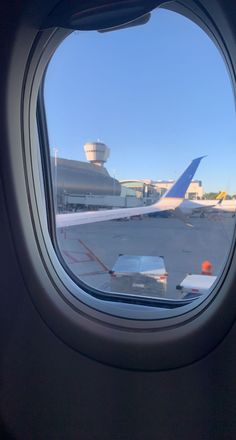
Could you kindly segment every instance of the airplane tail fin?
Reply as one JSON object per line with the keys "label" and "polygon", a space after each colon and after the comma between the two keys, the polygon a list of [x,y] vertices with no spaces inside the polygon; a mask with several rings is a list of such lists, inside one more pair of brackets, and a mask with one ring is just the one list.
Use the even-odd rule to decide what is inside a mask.
{"label": "airplane tail fin", "polygon": [[179,178],[172,186],[164,195],[163,198],[184,198],[186,192],[200,163],[200,161],[206,156],[202,156],[193,160],[191,163]]}
{"label": "airplane tail fin", "polygon": [[226,198],[227,194],[227,192],[222,191],[217,195],[216,200],[219,200],[221,202]]}

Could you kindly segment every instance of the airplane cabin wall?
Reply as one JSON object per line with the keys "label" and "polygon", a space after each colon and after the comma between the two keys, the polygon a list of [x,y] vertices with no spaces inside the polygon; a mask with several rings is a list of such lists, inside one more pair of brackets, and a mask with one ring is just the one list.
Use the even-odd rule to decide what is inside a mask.
{"label": "airplane cabin wall", "polygon": [[[7,193],[0,180],[0,216],[1,220],[0,235],[1,284],[0,301],[0,368],[1,374],[0,411],[4,430],[9,432],[13,438],[24,440],[60,439],[71,440],[120,440],[124,439],[145,440],[173,440],[236,439],[236,382],[235,378],[236,364],[236,324],[232,327],[225,339],[207,356],[191,365],[170,371],[144,372],[123,370],[102,364],[73,350],[57,337],[44,322],[32,302],[21,272],[12,237],[6,201]],[[0,159],[7,147],[7,134],[5,130],[5,113],[1,98],[4,94],[4,81],[7,73],[2,67],[0,90],[0,134],[1,140]],[[9,29],[1,28],[0,38],[10,46]],[[3,171],[0,164],[1,175]]]}
{"label": "airplane cabin wall", "polygon": [[6,268],[1,278],[1,320],[0,324],[1,344],[1,387],[0,406],[2,418],[5,426],[17,439],[27,440],[56,439],[108,439],[168,440],[185,439],[234,439],[236,431],[236,383],[235,379],[236,363],[235,343],[236,333],[235,325],[221,344],[205,358],[191,365],[171,371],[151,372],[143,372],[127,371],[101,364],[74,351],[57,338],[46,325],[33,305],[25,288],[15,260],[14,250],[6,239],[8,228],[5,223],[0,234],[1,248],[5,247],[5,260]]}

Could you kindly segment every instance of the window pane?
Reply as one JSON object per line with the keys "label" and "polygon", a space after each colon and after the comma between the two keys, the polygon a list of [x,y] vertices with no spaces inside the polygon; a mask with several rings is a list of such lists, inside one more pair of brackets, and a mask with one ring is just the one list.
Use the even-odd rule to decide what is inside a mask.
{"label": "window pane", "polygon": [[[186,297],[192,300],[209,292],[224,268],[232,241],[234,226],[236,183],[234,170],[236,133],[233,95],[230,81],[224,61],[210,38],[191,21],[173,12],[159,9],[152,13],[150,21],[144,25],[106,33],[90,32],[74,32],[60,45],[49,64],[45,81],[45,103],[50,145],[51,165],[57,227],[57,241],[65,263],[79,280],[102,291],[181,300]],[[170,189],[186,168],[187,172],[168,194]],[[205,155],[201,161],[195,161],[188,167],[192,160]]]}

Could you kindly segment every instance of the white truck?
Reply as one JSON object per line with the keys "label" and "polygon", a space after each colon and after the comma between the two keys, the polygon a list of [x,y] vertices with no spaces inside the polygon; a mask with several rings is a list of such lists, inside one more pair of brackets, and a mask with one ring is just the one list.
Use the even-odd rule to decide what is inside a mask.
{"label": "white truck", "polygon": [[217,278],[217,276],[210,275],[194,274],[188,274],[180,284],[176,286],[176,289],[179,290],[179,299],[195,299],[201,296],[201,295],[209,293],[210,290],[213,286]]}

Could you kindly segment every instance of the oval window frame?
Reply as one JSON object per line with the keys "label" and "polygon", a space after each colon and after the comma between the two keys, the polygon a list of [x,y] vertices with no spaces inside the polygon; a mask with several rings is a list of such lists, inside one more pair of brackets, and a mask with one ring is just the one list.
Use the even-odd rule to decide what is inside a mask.
{"label": "oval window frame", "polygon": [[[81,298],[77,294],[79,289],[70,278],[61,265],[50,238],[41,193],[37,149],[38,136],[35,118],[38,91],[47,63],[58,44],[69,33],[64,30],[49,30],[39,33],[34,29],[28,42],[21,34],[19,42],[24,38],[25,53],[21,60],[22,66],[22,81],[18,81],[19,104],[12,113],[19,115],[17,128],[12,135],[12,140],[9,152],[9,168],[12,185],[13,207],[8,209],[17,212],[12,228],[15,239],[15,245],[21,255],[24,254],[24,264],[21,269],[31,297],[42,318],[58,337],[76,350],[96,360],[122,368],[142,370],[159,370],[175,368],[188,364],[204,356],[220,342],[232,325],[236,315],[236,305],[234,299],[234,286],[236,282],[236,272],[235,238],[227,264],[217,285],[208,297],[202,302],[198,300],[192,305],[185,306],[177,311],[168,311],[167,317],[161,310],[153,316],[153,308],[96,300],[81,290]],[[217,40],[229,68],[234,86],[233,65],[230,58],[230,51],[216,26],[196,3],[192,3],[198,10],[198,14],[182,6],[182,13],[192,19],[206,29],[211,29],[211,37]],[[14,140],[19,133],[24,133],[21,137],[21,153],[15,161]],[[20,56],[16,46],[14,57]],[[9,110],[13,100],[9,99]],[[76,289],[76,296],[72,293]]]}

